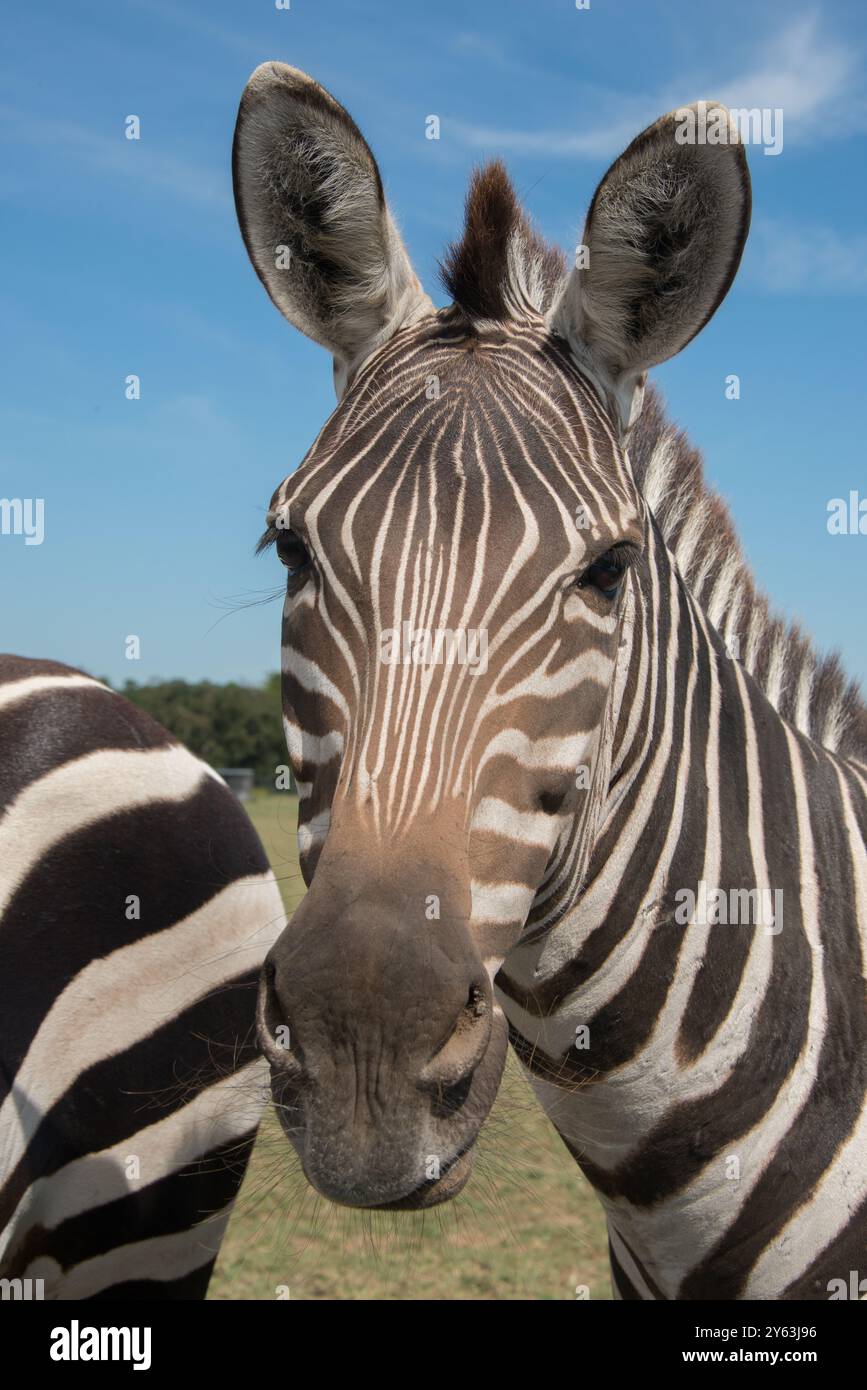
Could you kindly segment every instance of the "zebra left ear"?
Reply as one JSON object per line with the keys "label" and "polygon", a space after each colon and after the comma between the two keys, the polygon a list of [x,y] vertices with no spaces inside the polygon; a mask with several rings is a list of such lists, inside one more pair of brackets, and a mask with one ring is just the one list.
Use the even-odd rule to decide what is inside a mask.
{"label": "zebra left ear", "polygon": [[335,388],[340,397],[355,369],[400,327],[435,309],[416,278],[388,207],[376,161],[354,121],[334,97],[308,75],[283,63],[269,62],[258,67],[247,84],[240,103],[233,146],[233,178],[238,219],[250,259],[273,302],[291,323],[335,355]]}
{"label": "zebra left ear", "polygon": [[625,433],[639,411],[645,372],[680,351],[711,318],[733,281],[747,237],[751,208],[750,179],[745,155],[732,114],[718,103],[700,102],[663,117],[637,137],[602,179],[590,206],[578,261],[551,316],[552,329],[568,339],[577,357],[611,397]]}

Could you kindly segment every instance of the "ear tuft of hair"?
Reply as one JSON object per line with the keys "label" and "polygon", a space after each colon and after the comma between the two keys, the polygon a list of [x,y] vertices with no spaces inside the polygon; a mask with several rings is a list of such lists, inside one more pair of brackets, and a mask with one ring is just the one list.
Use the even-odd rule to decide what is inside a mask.
{"label": "ear tuft of hair", "polygon": [[442,284],[457,306],[471,319],[506,320],[527,311],[544,313],[553,302],[566,270],[565,258],[558,248],[549,246],[530,226],[522,210],[503,162],[496,160],[473,172],[465,206],[465,223],[462,239],[448,247],[440,267]]}

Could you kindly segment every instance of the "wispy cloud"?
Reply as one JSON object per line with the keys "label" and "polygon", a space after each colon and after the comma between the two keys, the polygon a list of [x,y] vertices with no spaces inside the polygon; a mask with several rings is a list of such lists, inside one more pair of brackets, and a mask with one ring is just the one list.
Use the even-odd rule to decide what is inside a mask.
{"label": "wispy cloud", "polygon": [[84,168],[108,176],[133,180],[169,194],[175,199],[194,204],[226,208],[231,202],[225,175],[210,171],[201,165],[149,146],[146,135],[139,141],[127,141],[120,125],[115,136],[64,120],[51,120],[16,108],[0,107],[0,114],[5,130],[5,138],[19,145],[31,145],[75,161]]}
{"label": "wispy cloud", "polygon": [[567,133],[556,130],[528,131],[480,125],[453,120],[448,121],[448,133],[453,134],[465,145],[473,149],[492,150],[506,154],[545,154],[559,157],[594,158],[615,153],[648,121],[642,118],[639,123],[621,117],[617,122],[596,130],[580,133]]}
{"label": "wispy cloud", "polygon": [[753,222],[748,274],[757,286],[771,293],[834,293],[847,294],[867,292],[867,235],[843,236],[832,228],[818,225],[792,227],[770,218]]}
{"label": "wispy cloud", "polygon": [[217,43],[231,50],[250,56],[260,53],[260,44],[248,35],[226,27],[196,13],[190,13],[162,0],[135,0],[135,8],[138,12],[143,10],[154,17],[203,39]]}
{"label": "wispy cloud", "polygon": [[[839,137],[867,128],[867,105],[858,76],[860,53],[835,39],[815,14],[800,16],[768,44],[757,64],[733,76],[711,71],[689,73],[654,94],[638,97],[611,92],[597,100],[602,108],[593,124],[579,131],[558,129],[528,130],[450,120],[449,129],[466,147],[518,154],[538,154],[566,158],[598,158],[616,155],[640,129],[666,111],[702,97],[718,99],[733,107],[783,108],[786,138],[794,135],[801,144],[827,135],[830,129]],[[464,48],[472,44],[475,54],[501,66],[508,61],[497,46],[467,34],[461,39]]]}
{"label": "wispy cloud", "polygon": [[188,434],[200,440],[203,436],[214,436],[223,440],[237,433],[237,424],[226,416],[213,398],[203,393],[183,393],[169,398],[159,403],[154,412],[157,431],[163,426],[168,427],[172,438]]}
{"label": "wispy cloud", "polygon": [[500,44],[495,40],[487,36],[472,32],[464,31],[456,34],[451,41],[451,49],[459,55],[484,60],[497,67],[513,67],[513,61],[508,58]]}
{"label": "wispy cloud", "polygon": [[709,95],[737,107],[782,107],[786,124],[798,128],[800,134],[809,133],[808,123],[822,122],[813,128],[816,135],[827,133],[828,122],[838,118],[845,122],[838,133],[845,134],[850,123],[862,128],[865,109],[857,76],[861,57],[851,44],[843,44],[827,33],[826,22],[813,13],[799,18],[768,48],[758,66],[727,81]]}

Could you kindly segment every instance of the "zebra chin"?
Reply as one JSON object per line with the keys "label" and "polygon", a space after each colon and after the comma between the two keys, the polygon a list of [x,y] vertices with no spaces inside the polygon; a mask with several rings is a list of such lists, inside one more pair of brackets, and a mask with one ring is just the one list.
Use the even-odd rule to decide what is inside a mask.
{"label": "zebra chin", "polygon": [[[426,1209],[449,1201],[461,1192],[472,1175],[475,1161],[475,1142],[485,1115],[464,1127],[461,1145],[451,1156],[444,1156],[442,1140],[418,1137],[426,1130],[421,1116],[401,1114],[398,1106],[393,1107],[394,1126],[378,1141],[372,1135],[360,1136],[356,1127],[349,1144],[321,1125],[315,1111],[306,1113],[297,1101],[286,1106],[287,1086],[285,1077],[272,1068],[272,1088],[281,1125],[297,1154],[307,1181],[318,1194],[341,1206],[373,1210],[410,1211]],[[304,1120],[293,1120],[292,1111],[304,1113]],[[427,1151],[435,1146],[440,1151],[435,1155]]]}
{"label": "zebra chin", "polygon": [[[385,1211],[416,1211],[431,1208],[453,1199],[463,1190],[472,1174],[475,1160],[474,1150],[470,1148],[444,1163],[437,1178],[424,1178],[405,1192],[406,1181],[375,1174],[367,1174],[359,1182],[347,1181],[343,1174],[325,1176],[322,1172],[310,1173],[302,1157],[302,1167],[309,1183],[319,1194],[336,1204],[352,1208]],[[396,1192],[401,1195],[387,1195]]]}
{"label": "zebra chin", "polygon": [[[445,1202],[461,1192],[473,1172],[476,1141],[499,1089],[508,1043],[505,1020],[494,1004],[491,983],[465,927],[440,924],[437,938],[421,939],[417,929],[400,928],[381,904],[361,932],[351,911],[338,923],[325,923],[310,903],[313,892],[269,954],[260,979],[257,1018],[258,1043],[270,1066],[272,1095],[280,1122],[313,1189],[333,1202],[355,1208],[418,1210]],[[406,969],[407,956],[417,955],[414,969]]]}

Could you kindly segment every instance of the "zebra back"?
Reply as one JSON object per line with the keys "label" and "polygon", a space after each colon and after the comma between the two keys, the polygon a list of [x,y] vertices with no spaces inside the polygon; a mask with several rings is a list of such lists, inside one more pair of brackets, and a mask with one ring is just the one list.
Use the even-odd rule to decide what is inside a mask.
{"label": "zebra back", "polygon": [[147,715],[91,677],[52,662],[2,655],[0,665],[0,1275],[43,1280],[47,1297],[202,1297],[243,1175],[264,1102],[264,1075],[253,1032],[256,981],[262,959],[284,924],[282,904],[262,846],[246,814],[218,776]]}

